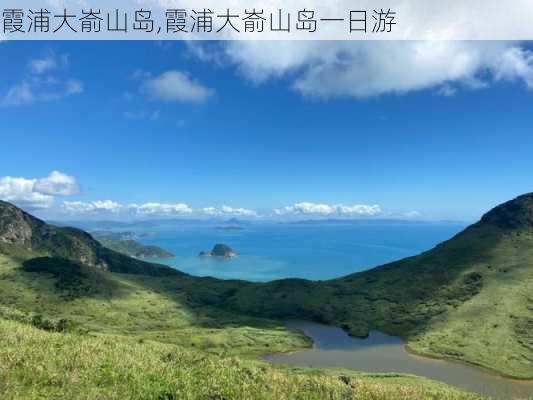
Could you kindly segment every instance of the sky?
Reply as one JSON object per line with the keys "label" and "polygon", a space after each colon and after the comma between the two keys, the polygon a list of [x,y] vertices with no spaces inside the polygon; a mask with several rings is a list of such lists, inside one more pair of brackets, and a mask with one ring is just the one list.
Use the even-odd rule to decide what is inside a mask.
{"label": "sky", "polygon": [[259,219],[352,218],[378,218],[475,220],[495,205],[533,189],[533,45],[525,42],[113,42],[0,42],[0,197],[46,219],[130,219],[160,217],[234,217]]}

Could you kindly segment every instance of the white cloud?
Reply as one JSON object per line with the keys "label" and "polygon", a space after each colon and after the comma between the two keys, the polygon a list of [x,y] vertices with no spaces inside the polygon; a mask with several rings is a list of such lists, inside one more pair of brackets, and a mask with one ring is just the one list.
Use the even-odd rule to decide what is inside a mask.
{"label": "white cloud", "polygon": [[33,102],[35,98],[32,87],[26,82],[22,82],[11,87],[4,96],[0,103],[1,105],[14,106],[29,104]]}
{"label": "white cloud", "polygon": [[201,208],[200,212],[206,215],[213,216],[229,216],[250,217],[257,217],[260,215],[254,210],[243,208],[235,208],[227,205],[223,205],[221,208],[212,207]]}
{"label": "white cloud", "polygon": [[128,206],[128,209],[140,215],[187,215],[192,213],[194,211],[188,205],[181,203],[170,204],[158,203],[151,202],[138,205],[139,204],[132,204]]}
{"label": "white cloud", "polygon": [[448,84],[444,84],[437,92],[439,94],[446,97],[450,97],[454,96],[457,92],[457,89],[454,87]]}
{"label": "white cloud", "polygon": [[[150,202],[126,205],[112,200],[97,200],[95,201],[63,201],[60,207],[61,211],[72,215],[95,214],[93,213],[119,215],[125,218],[136,216],[142,217],[171,216],[192,216],[259,218],[268,215],[282,217],[300,216],[335,217],[357,217],[386,216],[378,205],[355,204],[351,205],[302,202],[274,210],[271,214],[262,214],[252,209],[224,205],[220,207],[207,207],[195,209],[184,203],[166,203]],[[35,188],[40,180],[29,180],[22,178],[13,178],[7,177],[0,180],[0,197],[9,201],[18,200],[20,204],[27,205],[32,204],[32,208],[48,208],[53,204],[54,196],[37,191]],[[57,195],[66,195],[73,192],[74,188],[69,185],[68,176],[60,173],[53,173],[42,181],[51,181],[39,190]],[[405,217],[418,218],[419,214],[414,212],[403,215]]]}
{"label": "white cloud", "polygon": [[381,213],[381,209],[379,205],[332,205],[308,202],[295,203],[295,204],[274,210],[274,214],[281,216],[284,215],[304,215],[327,216],[374,216]]}
{"label": "white cloud", "polygon": [[284,207],[284,208],[274,210],[275,214],[279,215],[292,214],[309,214],[326,215],[330,215],[335,213],[334,207],[326,204],[321,204],[306,202],[302,202],[300,203],[296,203],[293,205]]}
{"label": "white cloud", "polygon": [[202,208],[201,211],[203,213],[210,216],[214,216],[218,215],[219,211],[217,208],[213,207],[204,207],[206,208]]}
{"label": "white cloud", "polygon": [[36,74],[42,74],[48,72],[57,68],[58,64],[56,58],[50,55],[43,58],[35,59],[30,61],[29,67],[32,72]]}
{"label": "white cloud", "polygon": [[106,212],[117,213],[122,209],[122,205],[116,202],[109,200],[99,200],[97,201],[88,202],[76,201],[64,201],[61,207],[65,212],[72,214],[76,214],[98,212]]}
{"label": "white cloud", "polygon": [[205,101],[214,94],[213,90],[204,86],[198,82],[190,78],[186,73],[175,70],[164,72],[164,73],[158,76],[145,79],[141,87],[141,92],[145,94],[152,99],[172,102],[201,103]]}
{"label": "white cloud", "polygon": [[70,214],[82,214],[100,212],[123,213],[123,216],[140,216],[144,217],[167,216],[185,216],[189,215],[226,216],[255,217],[259,216],[257,212],[253,210],[242,208],[236,208],[228,206],[223,206],[219,208],[209,207],[198,209],[192,209],[189,205],[182,203],[168,203],[148,202],[140,204],[135,204],[123,205],[117,202],[109,200],[87,202],[79,201],[64,201],[61,206],[62,210]]}
{"label": "white cloud", "polygon": [[34,189],[36,181],[35,179],[27,179],[18,177],[11,177],[7,176],[7,177],[0,178],[0,199],[17,204],[19,206],[30,209],[41,209],[50,207],[53,203],[54,198],[52,196],[37,192]]}
{"label": "white cloud", "polygon": [[412,219],[420,218],[423,216],[422,213],[421,213],[418,211],[412,210],[414,211],[409,211],[402,214],[401,216],[407,218],[414,218]]}
{"label": "white cloud", "polygon": [[83,92],[83,83],[77,79],[68,76],[64,71],[68,65],[68,55],[63,55],[57,56],[52,53],[45,57],[31,60],[28,65],[28,72],[20,82],[14,84],[2,95],[0,95],[0,106],[19,106],[31,104],[37,102],[47,102],[60,100]]}
{"label": "white cloud", "polygon": [[64,196],[68,196],[76,194],[79,190],[78,186],[74,177],[65,174],[58,171],[52,171],[49,176],[45,178],[39,179],[35,181],[34,190],[43,194],[51,195]]}
{"label": "white cloud", "polygon": [[526,84],[528,88],[533,89],[533,52],[514,46],[505,50],[500,57],[496,59],[493,67],[495,78],[498,80],[506,80],[510,81],[517,80],[521,80]]}
{"label": "white cloud", "polygon": [[381,209],[379,205],[354,205],[350,206],[340,205],[335,206],[337,213],[343,215],[356,216],[360,215],[367,216],[373,216],[381,213]]}
{"label": "white cloud", "polygon": [[12,177],[8,176],[0,178],[0,199],[13,203],[21,207],[31,209],[42,209],[51,207],[54,202],[54,196],[69,196],[78,192],[78,187],[75,178],[58,171],[52,171],[48,177],[37,179],[29,179],[21,177]]}
{"label": "white cloud", "polygon": [[292,88],[305,96],[325,98],[338,96],[360,98],[390,94],[404,94],[412,91],[434,89],[445,95],[453,93],[459,88],[476,89],[484,87],[495,81],[518,81],[533,89],[533,53],[514,42],[468,41],[371,41],[231,41],[221,45],[227,62],[235,65],[247,79],[259,84],[271,79],[288,77]]}

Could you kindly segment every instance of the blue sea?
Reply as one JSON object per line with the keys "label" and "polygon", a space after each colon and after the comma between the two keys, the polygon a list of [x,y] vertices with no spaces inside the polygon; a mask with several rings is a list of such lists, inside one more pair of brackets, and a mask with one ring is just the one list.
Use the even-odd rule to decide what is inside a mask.
{"label": "blue sea", "polygon": [[[226,279],[240,279],[254,281],[267,281],[284,278],[303,278],[317,280],[331,279],[367,269],[425,251],[450,238],[464,228],[467,224],[446,222],[436,223],[369,222],[353,224],[249,224],[238,230],[225,229],[215,226],[180,225],[149,228],[144,231],[151,235],[139,239],[142,243],[156,245],[168,250],[175,254],[174,258],[155,261],[169,265],[187,273],[197,276],[209,276]],[[229,245],[239,255],[231,259],[219,259],[208,257],[198,257],[198,253],[203,250],[210,250],[217,242]]]}

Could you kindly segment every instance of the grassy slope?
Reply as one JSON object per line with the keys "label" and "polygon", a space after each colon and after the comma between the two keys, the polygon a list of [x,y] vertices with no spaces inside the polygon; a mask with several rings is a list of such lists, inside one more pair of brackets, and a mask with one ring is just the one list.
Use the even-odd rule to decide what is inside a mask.
{"label": "grassy slope", "polygon": [[224,302],[224,307],[261,315],[305,317],[342,326],[354,335],[365,336],[370,328],[401,336],[407,340],[411,350],[429,355],[452,358],[473,363],[501,373],[527,379],[533,378],[533,230],[506,232],[494,227],[473,226],[450,240],[423,254],[368,271],[331,281],[317,282],[290,280],[245,287]]}
{"label": "grassy slope", "polygon": [[[298,399],[471,399],[478,398],[428,380],[412,376],[392,374],[364,374],[347,371],[299,369],[277,367],[252,359],[260,353],[292,350],[310,344],[302,335],[285,330],[278,322],[225,312],[195,303],[179,288],[180,282],[171,278],[145,277],[104,272],[86,266],[80,282],[58,286],[59,278],[48,273],[27,271],[19,262],[0,255],[0,390],[4,399],[71,398],[98,399]],[[60,317],[76,321],[77,327],[68,329],[73,333],[54,333],[35,328],[35,314],[41,314],[53,323],[43,324],[39,317],[39,326],[51,329]]]}
{"label": "grassy slope", "polygon": [[304,346],[306,342],[297,335],[287,333],[276,320],[288,317],[306,318],[341,325],[353,335],[365,336],[369,329],[378,329],[406,338],[411,350],[429,355],[452,358],[473,363],[509,375],[521,378],[533,378],[532,311],[533,233],[529,231],[503,232],[498,228],[474,226],[429,252],[365,272],[330,281],[318,282],[287,280],[263,284],[195,278],[185,275],[149,279],[143,276],[114,274],[113,287],[101,286],[97,294],[66,302],[51,291],[52,281],[18,271],[13,264],[0,281],[10,284],[1,286],[0,303],[56,317],[63,317],[79,321],[92,330],[113,333],[130,333],[143,337],[193,346],[224,354],[255,354],[271,351],[283,351]]}
{"label": "grassy slope", "polygon": [[[471,267],[484,275],[483,287],[479,294],[454,308],[440,318],[435,318],[421,334],[414,338],[410,345],[414,351],[456,358],[503,372],[518,377],[533,378],[533,275],[532,271],[533,257],[533,232],[528,232],[517,235],[508,235],[492,250],[490,259],[486,262],[477,264]],[[523,249],[519,254],[517,248]]]}
{"label": "grassy slope", "polygon": [[236,358],[221,358],[167,344],[155,342],[141,342],[129,338],[114,336],[91,337],[72,334],[49,333],[18,323],[0,319],[0,391],[4,400],[55,398],[60,399],[177,399],[181,400],[192,399],[304,399],[313,400],[332,399],[476,399],[474,395],[468,395],[433,382],[414,377],[387,375],[375,376],[344,372],[317,373],[310,370],[281,369],[272,367],[264,363]]}
{"label": "grassy slope", "polygon": [[300,335],[285,330],[281,322],[224,312],[191,302],[181,289],[178,281],[173,279],[101,272],[97,268],[83,267],[88,272],[77,289],[77,295],[68,290],[57,290],[57,278],[47,273],[26,272],[19,262],[0,255],[0,305],[26,313],[34,313],[55,319],[63,318],[75,321],[91,332],[125,335],[146,339],[151,339],[188,346],[217,353],[234,355],[241,354],[248,355],[291,350],[308,345],[309,341]]}
{"label": "grassy slope", "polygon": [[[14,247],[8,248],[11,258],[0,257],[0,303],[23,313],[41,313],[47,317],[72,319],[99,335],[126,335],[199,349],[225,356],[231,355],[250,356],[260,353],[293,349],[309,344],[300,335],[284,330],[278,320],[288,317],[308,318],[342,326],[354,335],[365,336],[371,328],[405,337],[413,351],[470,362],[510,375],[523,378],[533,378],[533,286],[533,205],[527,204],[525,213],[523,202],[514,203],[428,252],[365,272],[330,281],[316,282],[292,279],[262,284],[191,277],[156,265],[143,263],[97,247],[90,252],[106,262],[112,271],[136,273],[148,270],[152,277],[111,273],[88,267],[88,272],[73,290],[66,289],[50,274],[23,271],[19,265],[24,259],[47,253],[29,252]],[[83,254],[87,241],[79,230],[60,242],[60,249],[51,252],[60,256],[74,239],[77,244],[75,261]],[[524,201],[533,203],[533,195]]]}

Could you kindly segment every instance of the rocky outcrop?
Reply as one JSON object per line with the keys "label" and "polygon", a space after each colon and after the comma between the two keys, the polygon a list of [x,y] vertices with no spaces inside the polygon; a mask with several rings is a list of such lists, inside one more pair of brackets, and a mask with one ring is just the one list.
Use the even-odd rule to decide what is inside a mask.
{"label": "rocky outcrop", "polygon": [[200,252],[199,256],[204,257],[217,257],[228,258],[235,257],[237,254],[228,246],[224,244],[216,244],[211,251],[204,251]]}
{"label": "rocky outcrop", "polygon": [[64,259],[110,271],[124,273],[164,276],[173,275],[182,275],[184,274],[170,267],[152,263],[144,262],[114,251],[103,246],[89,234],[79,229],[68,227],[60,227],[49,224],[25,212],[12,204],[0,200],[0,252],[8,254],[14,254],[21,249],[42,255]]}

